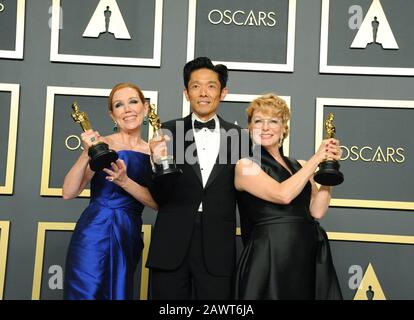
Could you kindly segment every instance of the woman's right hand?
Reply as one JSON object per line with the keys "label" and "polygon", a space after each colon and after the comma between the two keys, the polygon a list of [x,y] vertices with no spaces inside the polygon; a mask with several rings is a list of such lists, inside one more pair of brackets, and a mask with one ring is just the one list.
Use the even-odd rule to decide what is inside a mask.
{"label": "woman's right hand", "polygon": [[332,160],[339,161],[341,157],[342,153],[340,146],[339,140],[332,138],[324,140],[323,140],[318,150],[314,155],[319,163],[326,160]]}
{"label": "woman's right hand", "polygon": [[98,142],[101,138],[101,137],[98,131],[88,130],[81,134],[81,139],[83,143],[84,150],[87,152],[88,152],[89,148]]}

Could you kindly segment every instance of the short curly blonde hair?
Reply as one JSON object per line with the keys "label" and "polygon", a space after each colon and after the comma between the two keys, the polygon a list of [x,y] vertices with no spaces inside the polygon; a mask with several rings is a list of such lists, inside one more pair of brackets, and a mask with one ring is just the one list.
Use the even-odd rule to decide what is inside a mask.
{"label": "short curly blonde hair", "polygon": [[274,117],[280,117],[285,130],[284,129],[283,140],[287,138],[289,129],[288,122],[290,119],[290,111],[285,100],[273,93],[267,93],[255,99],[251,102],[246,110],[246,112],[248,119],[248,125],[250,130],[253,115],[257,110],[267,115]]}

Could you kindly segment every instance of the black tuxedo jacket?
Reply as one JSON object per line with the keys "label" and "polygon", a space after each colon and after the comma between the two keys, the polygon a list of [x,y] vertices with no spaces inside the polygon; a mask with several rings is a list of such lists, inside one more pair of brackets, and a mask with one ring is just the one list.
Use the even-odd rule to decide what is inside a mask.
{"label": "black tuxedo jacket", "polygon": [[[198,162],[192,163],[192,158],[197,160],[197,153],[194,139],[190,115],[182,119],[169,121],[162,126],[164,134],[170,133],[174,157],[177,163],[177,167],[181,169],[183,174],[173,179],[164,179],[154,183],[150,190],[153,196],[159,205],[159,209],[153,233],[146,267],[166,270],[173,270],[179,267],[183,261],[189,247],[193,229],[195,216],[201,200],[203,204],[202,223],[204,257],[207,269],[212,274],[218,276],[231,276],[234,270],[236,255],[235,237],[236,221],[236,191],[234,187],[234,174],[235,164],[240,157],[241,147],[241,141],[246,141],[247,133],[239,127],[223,120],[219,116],[220,130],[220,148],[218,157],[209,177],[205,187],[203,188],[201,173]],[[187,152],[187,158],[183,155]]]}

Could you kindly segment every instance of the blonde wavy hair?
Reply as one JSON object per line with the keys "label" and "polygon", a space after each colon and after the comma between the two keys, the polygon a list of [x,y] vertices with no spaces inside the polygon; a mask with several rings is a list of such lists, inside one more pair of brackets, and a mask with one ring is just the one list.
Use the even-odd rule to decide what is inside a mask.
{"label": "blonde wavy hair", "polygon": [[248,125],[250,131],[253,114],[257,111],[259,111],[266,115],[273,117],[278,117],[282,119],[282,123],[285,129],[283,134],[282,141],[287,138],[289,129],[288,122],[291,116],[290,111],[285,100],[273,93],[267,93],[255,99],[251,102],[246,110],[246,112],[248,119]]}

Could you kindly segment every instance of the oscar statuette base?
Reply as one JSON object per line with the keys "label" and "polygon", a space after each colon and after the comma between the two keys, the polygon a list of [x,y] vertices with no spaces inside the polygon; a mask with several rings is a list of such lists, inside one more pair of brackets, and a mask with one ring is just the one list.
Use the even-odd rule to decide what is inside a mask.
{"label": "oscar statuette base", "polygon": [[155,168],[154,179],[159,179],[170,178],[174,176],[182,174],[182,170],[178,168],[177,167],[172,156],[167,156],[163,158],[157,163],[154,163]]}
{"label": "oscar statuette base", "polygon": [[320,184],[326,186],[335,186],[340,184],[344,181],[344,177],[343,175],[339,170],[340,165],[337,161],[329,160],[322,162],[319,166],[319,170],[315,173],[314,178],[315,181]]}
{"label": "oscar statuette base", "polygon": [[95,145],[89,148],[88,153],[90,159],[89,163],[91,170],[95,171],[99,171],[105,168],[109,168],[112,162],[115,162],[119,157],[117,153],[113,150],[109,149],[108,144],[100,142]]}

